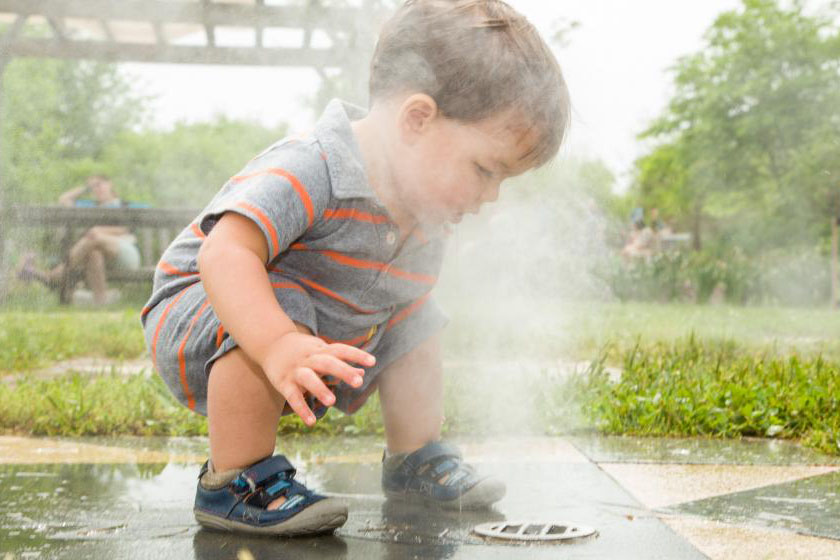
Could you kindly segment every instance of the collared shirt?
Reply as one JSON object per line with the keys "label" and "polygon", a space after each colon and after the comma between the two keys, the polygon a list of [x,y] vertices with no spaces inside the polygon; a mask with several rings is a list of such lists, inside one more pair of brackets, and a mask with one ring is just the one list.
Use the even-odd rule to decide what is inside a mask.
{"label": "collared shirt", "polygon": [[442,315],[428,297],[436,281],[443,256],[444,239],[440,228],[416,227],[400,242],[400,231],[378,199],[367,178],[362,158],[350,122],[364,116],[364,110],[336,100],[331,102],[311,134],[287,138],[276,143],[248,163],[242,171],[228,181],[197,218],[166,250],[155,273],[153,294],[143,313],[200,280],[196,259],[202,243],[222,215],[230,211],[249,218],[261,230],[268,248],[267,272],[282,310],[329,342],[338,341],[372,349],[388,328],[407,319],[440,322]]}

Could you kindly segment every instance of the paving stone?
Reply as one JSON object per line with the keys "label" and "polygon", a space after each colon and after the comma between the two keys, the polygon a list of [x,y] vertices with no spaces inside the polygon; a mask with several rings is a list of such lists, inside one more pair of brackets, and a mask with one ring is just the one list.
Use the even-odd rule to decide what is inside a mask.
{"label": "paving stone", "polygon": [[692,515],[728,523],[788,530],[798,533],[840,540],[840,471],[786,483],[773,485],[682,504],[664,510],[671,513]]}

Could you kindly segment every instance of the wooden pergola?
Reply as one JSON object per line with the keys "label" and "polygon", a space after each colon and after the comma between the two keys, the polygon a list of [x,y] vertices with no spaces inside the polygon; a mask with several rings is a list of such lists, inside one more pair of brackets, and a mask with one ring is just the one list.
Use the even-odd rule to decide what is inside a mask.
{"label": "wooden pergola", "polygon": [[[361,0],[352,5],[348,2],[323,2],[319,0],[0,0],[0,110],[3,105],[3,70],[10,60],[19,57],[86,59],[94,61],[286,67],[311,67],[325,79],[331,69],[355,72],[365,68],[375,41],[375,25],[385,14],[380,0]],[[0,295],[6,286],[3,258],[6,225],[0,218]],[[4,180],[0,175],[0,217],[15,210],[7,207]],[[0,137],[0,152],[4,148]]]}

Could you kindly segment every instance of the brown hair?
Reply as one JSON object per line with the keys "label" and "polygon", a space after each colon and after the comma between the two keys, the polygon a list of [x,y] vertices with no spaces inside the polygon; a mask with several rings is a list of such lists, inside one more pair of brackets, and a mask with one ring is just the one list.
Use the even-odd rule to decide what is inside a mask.
{"label": "brown hair", "polygon": [[550,49],[527,19],[501,0],[408,0],[386,23],[380,35],[371,64],[370,93],[372,102],[406,91],[423,92],[434,98],[443,116],[466,122],[475,122],[512,109],[524,122],[515,123],[537,132],[537,141],[527,156],[537,167],[552,158],[558,151],[569,125],[570,109],[569,95],[560,67]]}

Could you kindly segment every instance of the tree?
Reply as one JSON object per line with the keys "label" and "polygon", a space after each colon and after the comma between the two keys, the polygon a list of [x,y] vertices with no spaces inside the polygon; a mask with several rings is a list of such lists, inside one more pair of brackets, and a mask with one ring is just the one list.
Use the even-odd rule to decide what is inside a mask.
{"label": "tree", "polygon": [[171,131],[144,130],[122,132],[102,153],[100,167],[112,176],[124,197],[133,200],[151,203],[157,206],[196,207],[205,205],[224,183],[260,152],[287,133],[285,124],[271,130],[259,124],[217,116],[213,121],[201,123],[177,123]]}
{"label": "tree", "polygon": [[4,106],[0,119],[4,150],[0,156],[6,200],[10,202],[53,202],[58,194],[91,173],[100,171],[97,163],[107,146],[118,136],[143,122],[144,99],[133,93],[126,77],[114,65],[73,61],[15,59],[6,66],[4,78]]}
{"label": "tree", "polygon": [[803,1],[795,0],[784,6],[775,0],[744,0],[740,9],[720,15],[707,33],[704,50],[680,59],[675,66],[675,93],[665,112],[640,137],[656,143],[651,152],[638,161],[634,193],[642,202],[669,205],[695,232],[695,247],[701,247],[701,230],[713,220],[730,237],[755,251],[766,245],[795,246],[826,238],[829,227],[828,216],[836,215],[840,182],[840,34],[837,23],[840,10],[828,6],[822,14],[808,15]]}

